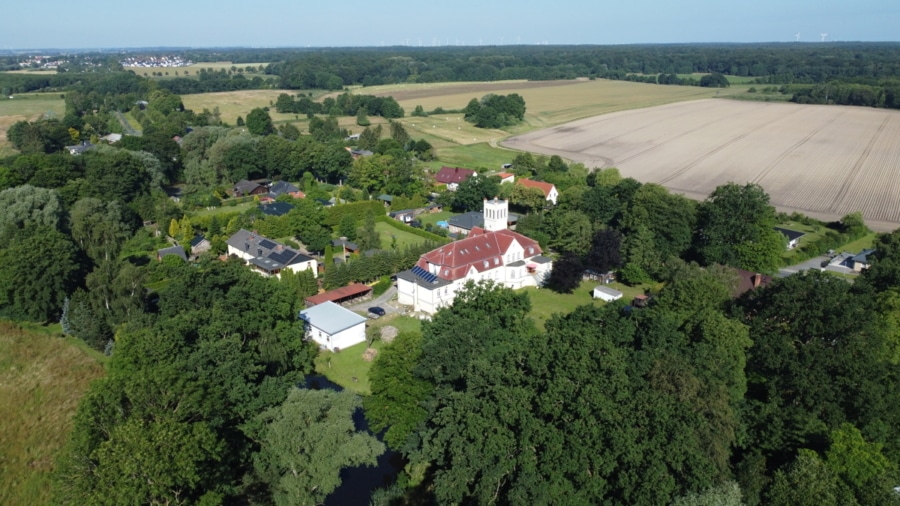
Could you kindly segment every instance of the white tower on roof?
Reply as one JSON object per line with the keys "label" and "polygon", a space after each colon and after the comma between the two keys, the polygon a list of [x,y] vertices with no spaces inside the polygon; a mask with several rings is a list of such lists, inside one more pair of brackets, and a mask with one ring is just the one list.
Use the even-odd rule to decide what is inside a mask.
{"label": "white tower on roof", "polygon": [[508,201],[496,198],[489,200],[485,199],[483,208],[484,220],[484,227],[486,231],[497,231],[506,229],[508,221]]}

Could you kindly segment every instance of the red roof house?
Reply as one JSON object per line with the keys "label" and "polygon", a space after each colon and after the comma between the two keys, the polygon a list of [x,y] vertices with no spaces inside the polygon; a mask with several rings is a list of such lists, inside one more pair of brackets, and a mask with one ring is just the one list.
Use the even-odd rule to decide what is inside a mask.
{"label": "red roof house", "polygon": [[470,177],[477,175],[477,172],[473,170],[464,168],[443,166],[435,177],[436,182],[438,183],[450,185],[452,184],[457,185]]}

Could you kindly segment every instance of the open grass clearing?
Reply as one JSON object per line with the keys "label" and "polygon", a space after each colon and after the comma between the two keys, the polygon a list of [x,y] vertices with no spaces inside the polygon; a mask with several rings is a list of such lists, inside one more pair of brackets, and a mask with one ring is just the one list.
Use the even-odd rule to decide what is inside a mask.
{"label": "open grass clearing", "polygon": [[[336,354],[323,349],[315,360],[315,368],[316,372],[325,376],[331,381],[346,389],[362,395],[367,395],[371,393],[369,381],[369,371],[373,362],[364,360],[363,355],[369,344],[365,342],[337,352]],[[421,322],[416,319],[400,315],[392,314],[367,323],[367,335],[380,334],[380,328],[387,325],[396,326],[399,332],[414,331],[421,331]],[[389,345],[377,338],[372,341],[372,347],[379,351]]]}
{"label": "open grass clearing", "polygon": [[60,118],[65,114],[65,104],[59,93],[34,93],[15,95],[12,100],[5,97],[0,98],[0,157],[10,156],[18,153],[7,139],[7,130],[15,123],[19,121],[34,121],[45,115],[53,115]]}
{"label": "open grass clearing", "polygon": [[72,421],[78,402],[92,381],[103,375],[103,366],[95,351],[88,352],[70,339],[59,338],[59,333],[44,328],[39,332],[24,329],[17,324],[2,322],[0,326],[0,435],[0,505],[26,505],[49,504],[51,479],[57,457],[67,440],[72,427]]}
{"label": "open grass clearing", "polygon": [[430,224],[433,226],[437,226],[437,221],[445,221],[455,214],[450,210],[445,210],[437,213],[424,213],[416,217],[423,225]]}
{"label": "open grass clearing", "polygon": [[787,213],[798,211],[820,220],[832,221],[854,211],[861,211],[869,227],[875,230],[893,230],[900,222],[900,208],[896,204],[896,197],[900,192],[900,174],[896,171],[900,158],[896,147],[900,139],[900,111],[834,106],[765,103],[730,100],[697,100],[594,117],[514,137],[504,142],[506,146],[549,155],[556,154],[592,167],[617,167],[623,176],[660,184],[694,199],[705,199],[716,187],[728,182],[760,184],[769,194],[774,207]]}
{"label": "open grass clearing", "polygon": [[443,166],[470,168],[482,173],[493,173],[501,170],[503,164],[512,162],[517,152],[501,148],[494,147],[487,143],[479,143],[465,146],[453,146],[439,150],[439,159],[425,164],[436,173]]}
{"label": "open grass clearing", "polygon": [[877,233],[871,233],[855,241],[846,244],[842,246],[842,251],[850,252],[855,253],[859,253],[865,249],[872,248],[876,239]]}
{"label": "open grass clearing", "polygon": [[[274,122],[299,121],[306,122],[305,116],[291,113],[282,114],[275,111],[274,104],[280,94],[285,93],[294,96],[301,91],[295,90],[248,90],[181,95],[185,107],[198,113],[206,109],[212,111],[218,107],[223,121],[229,124],[235,125],[238,116],[246,118],[247,114],[255,108],[271,107],[269,113]],[[355,118],[351,118],[355,122]]]}
{"label": "open grass clearing", "polygon": [[391,248],[396,239],[396,248],[401,250],[409,246],[422,243],[427,240],[424,238],[391,226],[389,224],[381,222],[375,222],[375,230],[381,235],[381,247],[385,249]]}
{"label": "open grass clearing", "polygon": [[[571,294],[561,294],[545,288],[528,287],[524,289],[529,296],[532,308],[529,316],[534,319],[539,328],[543,329],[546,323],[553,315],[558,313],[567,314],[571,312],[578,306],[589,305],[601,306],[609,303],[592,297],[592,290],[601,283],[597,281],[583,281],[577,289]],[[628,303],[636,296],[644,294],[646,289],[658,289],[650,284],[632,287],[615,282],[604,286],[618,290],[624,294],[622,300]]]}
{"label": "open grass clearing", "polygon": [[[239,64],[226,61],[222,62],[200,62],[181,67],[152,67],[130,66],[124,67],[125,70],[133,71],[137,75],[154,79],[170,79],[178,77],[198,78],[201,69],[217,72],[221,70],[230,71],[234,68],[235,70],[234,75],[238,75],[237,69],[242,69],[241,75],[245,76],[248,79],[258,76],[264,79],[269,78],[277,79],[278,76],[266,75],[264,71],[258,71],[261,64],[265,70],[269,63],[253,63]],[[163,76],[155,76],[152,74],[161,72]],[[246,69],[248,66],[254,69],[248,72]]]}
{"label": "open grass clearing", "polygon": [[[362,395],[367,395],[371,393],[368,375],[372,362],[364,360],[363,355],[368,347],[368,342],[363,342],[335,353],[322,349],[315,360],[315,368],[316,372],[326,377],[331,381],[346,389]],[[385,344],[376,340],[371,346],[379,351]]]}

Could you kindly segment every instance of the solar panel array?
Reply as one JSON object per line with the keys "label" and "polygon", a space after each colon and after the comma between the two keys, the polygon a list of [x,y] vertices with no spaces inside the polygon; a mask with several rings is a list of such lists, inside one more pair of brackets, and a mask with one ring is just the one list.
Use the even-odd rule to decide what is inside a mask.
{"label": "solar panel array", "polygon": [[267,249],[271,249],[276,248],[277,244],[273,242],[266,239],[264,239],[259,242],[259,245],[263,248]]}
{"label": "solar panel array", "polygon": [[296,256],[297,252],[289,249],[286,249],[280,252],[276,252],[274,251],[268,255],[268,258],[283,265],[285,265]]}
{"label": "solar panel array", "polygon": [[438,279],[438,277],[430,273],[424,269],[418,266],[415,266],[411,269],[412,273],[430,283],[435,283]]}

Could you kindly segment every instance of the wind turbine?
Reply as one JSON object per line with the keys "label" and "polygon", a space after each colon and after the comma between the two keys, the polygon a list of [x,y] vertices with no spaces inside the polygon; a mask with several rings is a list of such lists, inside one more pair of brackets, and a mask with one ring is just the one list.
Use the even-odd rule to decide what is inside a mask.
{"label": "wind turbine", "polygon": [[799,32],[795,34],[795,42],[799,42],[800,38],[800,34]]}
{"label": "wind turbine", "polygon": [[821,42],[825,42],[826,38],[828,34],[826,33],[822,33],[820,34],[821,38]]}

